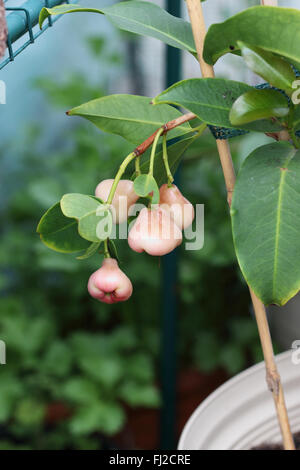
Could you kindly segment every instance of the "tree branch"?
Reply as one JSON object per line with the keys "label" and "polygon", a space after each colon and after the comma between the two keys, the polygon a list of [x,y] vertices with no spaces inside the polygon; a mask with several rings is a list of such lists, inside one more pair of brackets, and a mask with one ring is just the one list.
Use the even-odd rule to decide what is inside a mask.
{"label": "tree branch", "polygon": [[137,146],[133,152],[136,156],[139,156],[145,152],[152,144],[155,138],[157,133],[162,129],[163,129],[162,135],[165,134],[171,130],[183,124],[184,123],[194,119],[198,116],[192,113],[187,113],[173,120],[168,122],[159,128],[149,137],[142,143],[138,146]]}

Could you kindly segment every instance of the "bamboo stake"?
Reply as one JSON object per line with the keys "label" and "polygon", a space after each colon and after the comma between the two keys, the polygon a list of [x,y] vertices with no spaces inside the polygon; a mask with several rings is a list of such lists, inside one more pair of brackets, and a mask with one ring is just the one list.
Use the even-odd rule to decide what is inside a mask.
{"label": "bamboo stake", "polygon": [[266,6],[276,6],[278,5],[278,1],[276,0],[261,0],[261,5]]}
{"label": "bamboo stake", "polygon": [[[272,392],[282,436],[285,450],[295,450],[295,447],[289,423],[280,376],[278,372],[274,356],[273,348],[265,307],[261,301],[256,296],[253,291],[249,288],[254,310],[266,366],[266,378],[269,390]],[[197,0],[187,0],[187,6],[190,18],[195,42],[200,66],[203,78],[214,77],[213,67],[204,62],[203,55],[203,48],[206,31],[201,1]],[[222,167],[227,191],[227,198],[229,206],[231,205],[232,195],[235,182],[235,174],[229,146],[227,140],[216,140],[217,146]]]}

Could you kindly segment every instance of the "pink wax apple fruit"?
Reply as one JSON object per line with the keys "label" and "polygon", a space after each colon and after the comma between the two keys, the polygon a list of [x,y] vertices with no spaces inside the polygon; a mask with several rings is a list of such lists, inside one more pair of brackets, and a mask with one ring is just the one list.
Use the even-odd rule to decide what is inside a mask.
{"label": "pink wax apple fruit", "polygon": [[91,296],[100,301],[109,304],[125,301],[131,297],[133,289],[131,281],[119,267],[116,259],[110,258],[104,258],[101,268],[94,272],[90,277],[88,283],[88,290]]}
{"label": "pink wax apple fruit", "polygon": [[186,228],[191,225],[194,219],[194,208],[192,204],[184,197],[176,185],[169,186],[165,184],[160,187],[160,204],[165,210],[169,211],[178,227],[182,230]]}
{"label": "pink wax apple fruit", "polygon": [[[129,208],[136,203],[139,197],[135,192],[133,188],[133,182],[129,180],[119,180],[112,202],[113,219],[115,223],[121,223],[127,220]],[[100,182],[96,188],[95,193],[96,196],[104,201],[106,201],[108,197],[114,180],[112,179],[107,179]]]}
{"label": "pink wax apple fruit", "polygon": [[142,209],[129,233],[128,240],[129,246],[135,251],[140,253],[144,251],[150,255],[155,256],[161,256],[169,253],[179,245],[182,243],[182,232],[175,223],[169,212],[165,211],[160,205],[150,209],[146,208]]}

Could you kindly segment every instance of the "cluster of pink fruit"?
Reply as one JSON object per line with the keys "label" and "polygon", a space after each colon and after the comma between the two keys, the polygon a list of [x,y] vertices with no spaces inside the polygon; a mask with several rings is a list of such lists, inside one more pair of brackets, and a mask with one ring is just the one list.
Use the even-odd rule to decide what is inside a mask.
{"label": "cluster of pink fruit", "polygon": [[[190,226],[194,218],[194,209],[192,205],[181,193],[177,186],[164,184],[160,189],[160,203],[149,208],[143,207],[129,232],[128,239],[129,246],[136,252],[145,252],[153,256],[161,256],[169,253],[182,243],[182,230]],[[88,283],[88,289],[91,296],[105,303],[114,303],[127,300],[131,296],[133,288],[130,280],[120,269],[116,259],[105,257],[101,268],[92,274]],[[121,223],[127,220],[129,210],[137,201],[139,197],[135,192],[133,182],[129,180],[119,180],[111,205],[116,223]],[[104,180],[96,187],[95,195],[106,202],[114,180]],[[126,198],[126,205],[119,203]]]}

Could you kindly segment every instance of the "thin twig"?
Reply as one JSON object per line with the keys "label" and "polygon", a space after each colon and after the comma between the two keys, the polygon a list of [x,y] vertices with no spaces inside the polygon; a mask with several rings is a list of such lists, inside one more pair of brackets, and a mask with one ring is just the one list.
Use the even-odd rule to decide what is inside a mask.
{"label": "thin twig", "polygon": [[163,134],[165,134],[171,130],[187,122],[196,118],[197,117],[195,114],[191,113],[186,113],[175,119],[168,122],[162,126],[158,128],[155,132],[142,143],[137,147],[135,148],[134,152],[136,156],[138,156],[144,153],[152,144],[153,143],[157,133],[162,129],[163,129],[162,135]]}
{"label": "thin twig", "polygon": [[[272,343],[265,307],[249,287],[251,296],[259,333],[265,361],[267,379],[268,387],[272,392],[282,435],[285,450],[294,450],[295,448],[291,431],[280,378],[275,361]],[[203,77],[214,77],[214,73],[213,69],[210,65],[206,64],[203,58],[203,48],[206,30],[201,2],[198,0],[187,0],[187,6],[190,18],[195,41],[200,66]],[[224,140],[216,140],[227,190],[227,196],[229,207],[231,203],[235,180],[235,173],[228,143]]]}
{"label": "thin twig", "polygon": [[[153,165],[155,153],[156,144],[160,135],[164,135],[171,130],[181,125],[186,122],[196,118],[197,116],[192,113],[187,113],[182,115],[177,118],[166,123],[160,127],[149,137],[131,152],[123,161],[119,168],[117,173],[115,177],[107,199],[106,204],[111,205],[118,184],[128,165],[130,164],[134,159],[136,163],[135,167],[137,175],[138,176],[140,172],[140,157],[154,142],[154,147],[152,151],[150,170],[153,174]],[[199,136],[199,129],[195,128],[196,133],[195,137]],[[202,126],[206,127],[206,124],[202,124]],[[191,133],[193,130],[191,127]]]}

